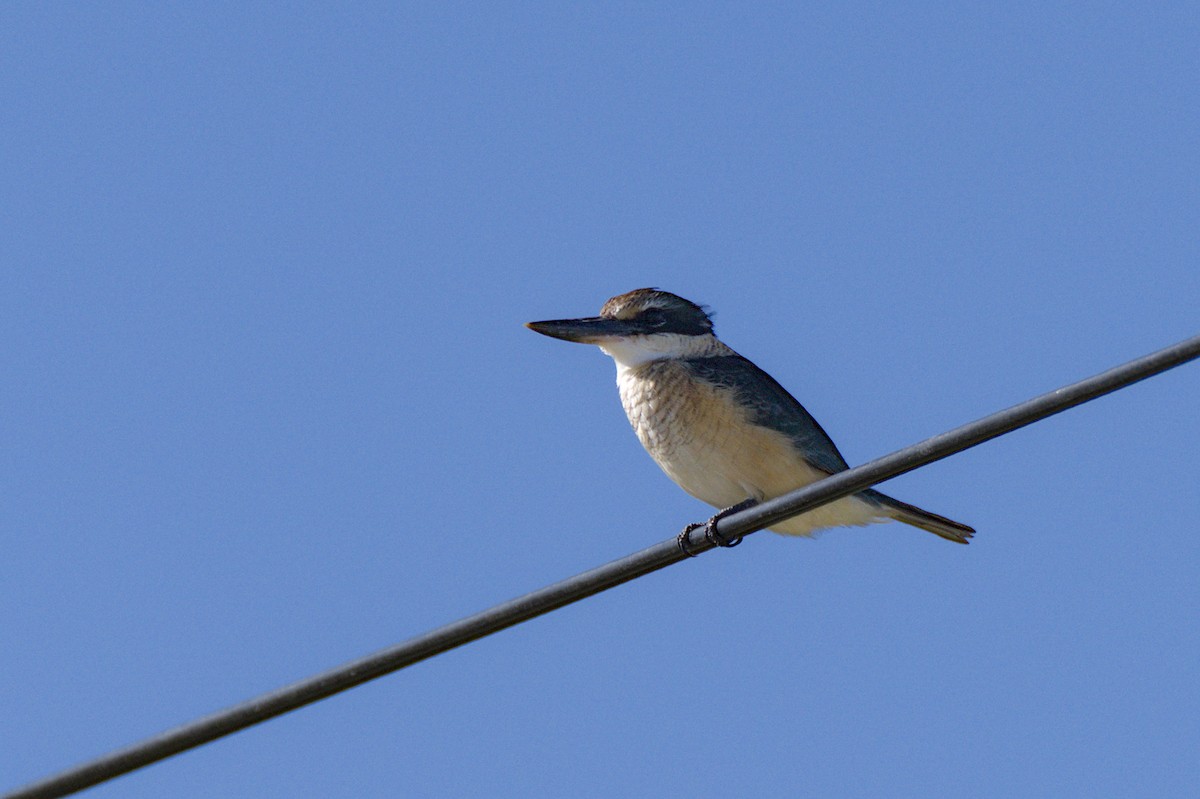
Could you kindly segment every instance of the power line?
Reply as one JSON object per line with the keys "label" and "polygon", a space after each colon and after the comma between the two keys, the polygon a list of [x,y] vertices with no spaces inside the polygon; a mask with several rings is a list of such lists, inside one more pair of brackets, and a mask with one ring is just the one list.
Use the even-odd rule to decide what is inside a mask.
{"label": "power line", "polygon": [[[298,708],[686,559],[685,549],[693,555],[714,548],[702,529],[692,531],[685,547],[674,537],[635,553],[311,677],[180,726],[8,793],[2,799],[51,799],[71,794]],[[962,426],[720,520],[715,531],[727,540],[750,534],[782,520],[874,485],[1200,357],[1200,335]]]}

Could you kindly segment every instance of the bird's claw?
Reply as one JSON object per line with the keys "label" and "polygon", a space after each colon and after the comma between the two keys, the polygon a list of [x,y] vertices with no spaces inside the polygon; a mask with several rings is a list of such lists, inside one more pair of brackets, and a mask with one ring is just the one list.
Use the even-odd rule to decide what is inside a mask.
{"label": "bird's claw", "polygon": [[695,557],[700,553],[694,550],[690,540],[690,535],[692,531],[704,525],[700,523],[692,523],[687,525],[677,538],[677,544],[681,552],[688,557]]}
{"label": "bird's claw", "polygon": [[724,509],[715,514],[704,523],[694,523],[687,525],[677,538],[677,543],[682,553],[690,558],[699,555],[690,540],[690,534],[698,528],[703,527],[705,531],[705,540],[714,547],[731,548],[741,543],[744,538],[740,535],[732,539],[726,539],[716,529],[717,522],[730,515],[746,509],[758,503],[756,499],[750,499]]}

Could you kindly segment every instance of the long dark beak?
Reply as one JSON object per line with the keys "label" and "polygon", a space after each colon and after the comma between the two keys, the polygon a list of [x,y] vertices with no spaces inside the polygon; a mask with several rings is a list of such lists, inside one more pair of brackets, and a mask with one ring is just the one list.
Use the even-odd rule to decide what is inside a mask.
{"label": "long dark beak", "polygon": [[633,335],[641,332],[636,325],[628,321],[601,317],[531,322],[525,325],[530,329],[547,336],[568,341],[591,344],[599,343],[605,340]]}

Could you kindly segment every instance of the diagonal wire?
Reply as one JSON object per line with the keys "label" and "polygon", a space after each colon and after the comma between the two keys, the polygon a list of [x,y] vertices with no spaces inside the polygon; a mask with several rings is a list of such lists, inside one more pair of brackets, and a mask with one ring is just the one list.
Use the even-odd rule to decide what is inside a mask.
{"label": "diagonal wire", "polygon": [[[701,528],[692,532],[684,548],[676,537],[340,666],[180,726],[10,792],[0,799],[50,799],[71,794],[301,707],[683,560],[691,554],[714,548]],[[1200,357],[1200,335],[998,412],[722,519],[715,528],[722,538],[732,540],[958,452]]]}

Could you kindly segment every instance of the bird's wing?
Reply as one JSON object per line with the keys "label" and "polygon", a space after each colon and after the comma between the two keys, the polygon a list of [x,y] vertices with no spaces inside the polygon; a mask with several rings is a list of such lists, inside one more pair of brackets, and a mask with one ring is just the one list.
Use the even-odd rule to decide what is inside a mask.
{"label": "bird's wing", "polygon": [[749,410],[750,419],[753,423],[782,433],[790,438],[806,460],[815,467],[831,474],[848,469],[848,464],[828,435],[802,405],[768,374],[740,355],[686,359],[686,367],[697,377],[705,381],[723,386],[734,392],[736,401]]}

